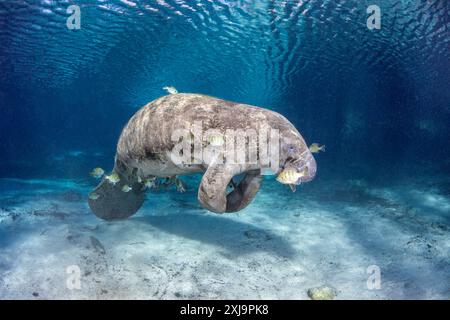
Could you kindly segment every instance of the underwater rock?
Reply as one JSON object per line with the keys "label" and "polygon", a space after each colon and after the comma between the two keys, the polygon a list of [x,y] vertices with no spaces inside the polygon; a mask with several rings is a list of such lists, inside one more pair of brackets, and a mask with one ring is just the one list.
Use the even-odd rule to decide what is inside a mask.
{"label": "underwater rock", "polygon": [[102,244],[98,239],[93,236],[90,236],[90,239],[91,243],[95,250],[101,254],[105,254],[106,252],[106,250]]}
{"label": "underwater rock", "polygon": [[307,293],[310,299],[315,300],[334,300],[337,295],[337,291],[335,288],[327,286],[320,286],[322,287],[317,287],[308,289]]}

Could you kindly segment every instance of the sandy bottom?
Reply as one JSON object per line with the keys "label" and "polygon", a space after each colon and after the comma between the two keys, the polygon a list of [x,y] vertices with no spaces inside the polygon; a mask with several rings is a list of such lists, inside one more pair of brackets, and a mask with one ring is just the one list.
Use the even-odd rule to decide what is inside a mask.
{"label": "sandy bottom", "polygon": [[[133,217],[123,221],[107,222],[97,219],[89,210],[85,199],[93,185],[65,180],[32,180],[0,179],[0,299],[119,299],[308,299],[307,289],[325,285],[336,289],[338,299],[450,299],[450,181],[410,180],[387,187],[374,187],[357,180],[328,182],[315,181],[304,186],[294,194],[287,188],[267,179],[256,199],[248,208],[236,214],[217,215],[201,209],[196,200],[196,183],[188,181],[189,191],[183,195],[173,191],[151,192],[144,207]],[[381,275],[377,286],[377,267]]]}

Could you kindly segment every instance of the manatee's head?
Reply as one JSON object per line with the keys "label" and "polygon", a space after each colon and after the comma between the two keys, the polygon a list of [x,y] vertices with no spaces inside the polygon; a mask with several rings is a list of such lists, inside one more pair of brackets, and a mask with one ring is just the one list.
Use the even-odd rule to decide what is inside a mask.
{"label": "manatee's head", "polygon": [[277,181],[284,184],[295,185],[311,181],[315,177],[317,169],[317,165],[315,160],[304,140],[299,133],[290,130],[289,134],[281,137],[280,142],[280,146],[279,169],[277,173]]}

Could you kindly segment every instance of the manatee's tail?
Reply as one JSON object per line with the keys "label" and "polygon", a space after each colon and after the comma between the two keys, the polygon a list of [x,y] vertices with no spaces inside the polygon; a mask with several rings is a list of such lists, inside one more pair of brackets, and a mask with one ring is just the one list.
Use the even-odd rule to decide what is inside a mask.
{"label": "manatee's tail", "polygon": [[[145,198],[145,189],[143,184],[128,176],[119,172],[119,170],[115,170],[120,177],[120,181],[114,185],[104,178],[100,183],[90,194],[88,201],[89,206],[96,216],[102,219],[106,220],[125,219],[136,213],[143,203]],[[122,188],[126,185],[130,186],[132,189],[125,193]]]}

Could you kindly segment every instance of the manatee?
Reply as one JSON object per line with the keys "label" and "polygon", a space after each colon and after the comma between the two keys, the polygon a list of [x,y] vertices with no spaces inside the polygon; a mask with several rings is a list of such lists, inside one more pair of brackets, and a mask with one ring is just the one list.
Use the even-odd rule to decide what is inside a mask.
{"label": "manatee", "polygon": [[[262,176],[268,168],[275,175],[287,168],[294,169],[302,173],[294,184],[307,182],[313,179],[316,173],[316,162],[303,138],[297,130],[285,117],[274,111],[254,106],[224,100],[200,94],[178,93],[161,97],[147,104],[134,114],[123,129],[118,141],[114,169],[121,181],[114,185],[103,178],[99,185],[93,190],[98,197],[87,199],[91,210],[99,217],[106,220],[121,219],[131,216],[142,206],[146,193],[144,182],[147,177],[171,178],[184,175],[203,172],[198,192],[198,199],[203,208],[216,213],[235,212],[243,209],[253,200],[261,186]],[[276,134],[274,140],[270,140],[271,135],[267,133],[267,139],[253,139],[252,133],[259,134],[268,130]],[[205,132],[214,135],[223,135],[225,139],[205,138]],[[132,188],[129,193],[121,190],[124,185],[128,185]],[[241,177],[238,184],[232,177]],[[235,153],[227,152],[229,146]],[[232,184],[232,191],[227,191]],[[208,141],[214,142],[210,146]]]}

